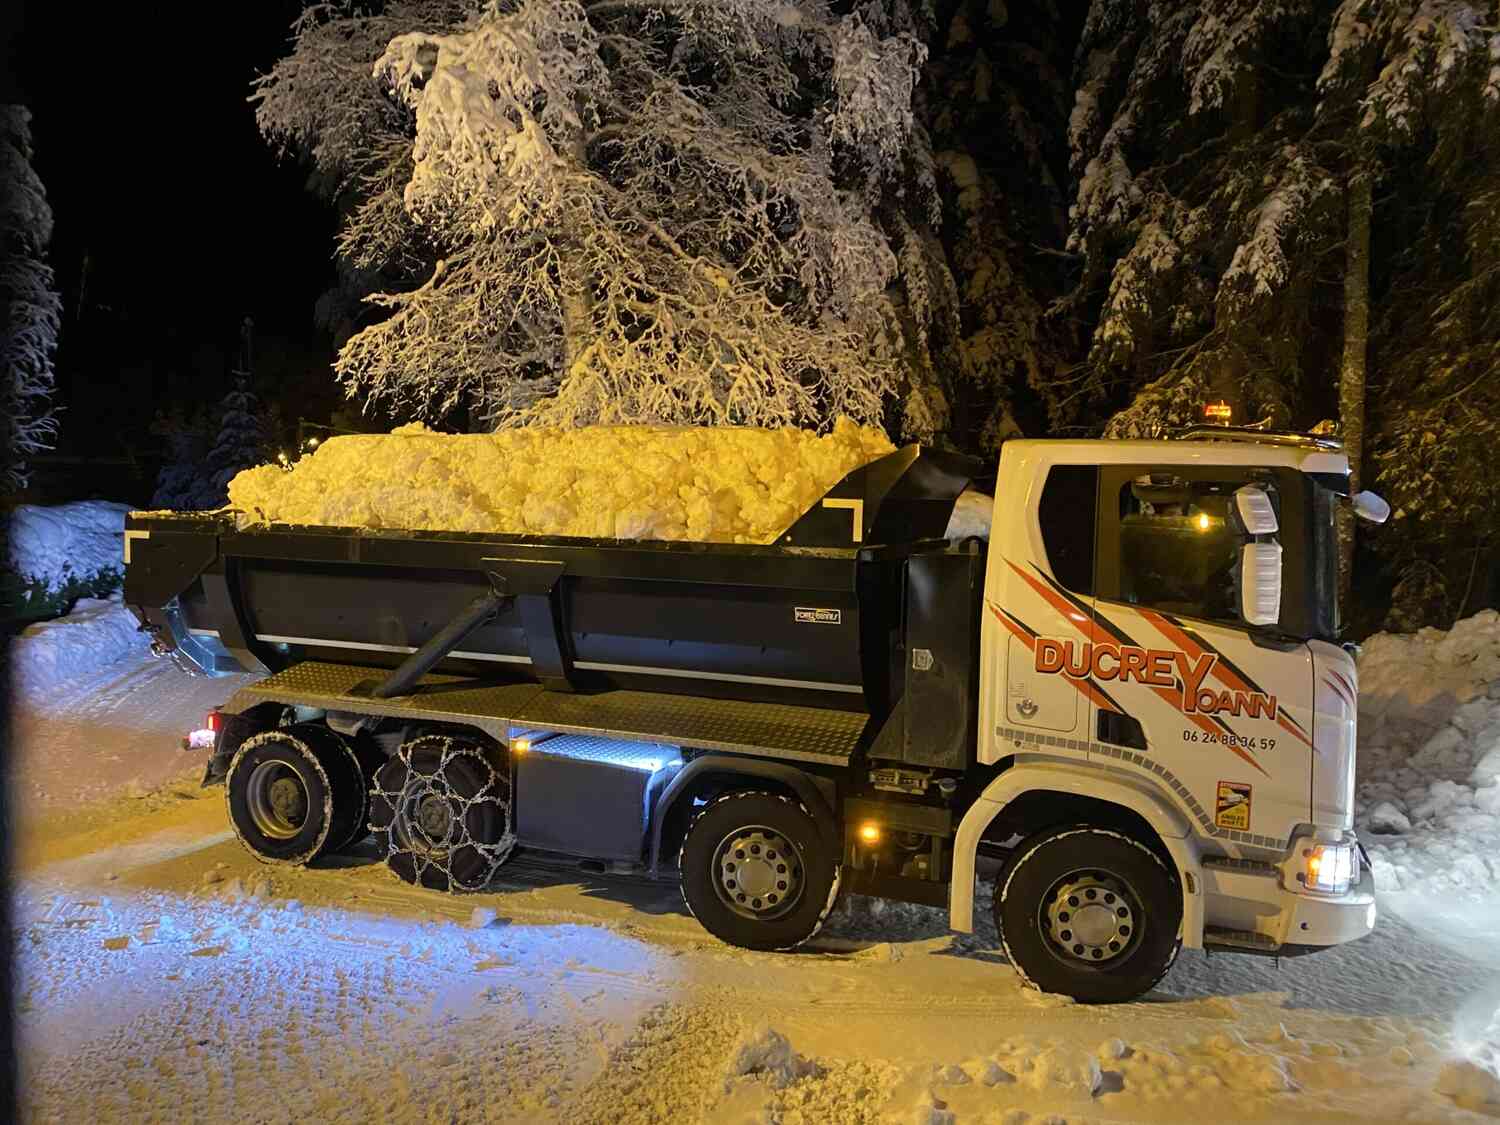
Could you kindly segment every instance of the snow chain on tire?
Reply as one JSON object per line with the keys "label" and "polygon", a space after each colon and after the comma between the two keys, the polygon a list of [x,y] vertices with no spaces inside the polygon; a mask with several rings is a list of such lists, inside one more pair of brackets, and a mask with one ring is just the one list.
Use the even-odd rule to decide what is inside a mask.
{"label": "snow chain on tire", "polygon": [[[796,808],[815,823],[817,819],[801,801],[781,793],[763,790],[736,790],[719,795],[700,809],[686,827],[678,855],[679,872],[683,871],[683,855],[693,827],[709,810],[729,801],[750,798],[764,798],[778,801]],[[842,881],[842,864],[836,860],[833,865],[833,874],[827,899],[810,932],[799,939],[786,945],[774,947],[777,952],[788,951],[799,947],[816,936],[821,930],[837,904]],[[684,903],[690,915],[702,925],[687,896],[685,889],[680,887]]]}
{"label": "snow chain on tire", "polygon": [[422,735],[408,741],[375,773],[370,792],[370,828],[383,848],[385,861],[403,880],[432,889],[474,891],[488,886],[515,846],[509,781],[475,742],[443,735]]}

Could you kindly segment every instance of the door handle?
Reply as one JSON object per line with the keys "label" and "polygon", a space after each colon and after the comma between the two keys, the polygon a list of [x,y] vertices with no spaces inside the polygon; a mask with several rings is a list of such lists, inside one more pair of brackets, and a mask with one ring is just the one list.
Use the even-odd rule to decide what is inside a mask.
{"label": "door handle", "polygon": [[1017,712],[1022,716],[1026,718],[1031,718],[1036,714],[1039,708],[1037,703],[1029,698],[1024,698],[1017,702],[1016,707]]}

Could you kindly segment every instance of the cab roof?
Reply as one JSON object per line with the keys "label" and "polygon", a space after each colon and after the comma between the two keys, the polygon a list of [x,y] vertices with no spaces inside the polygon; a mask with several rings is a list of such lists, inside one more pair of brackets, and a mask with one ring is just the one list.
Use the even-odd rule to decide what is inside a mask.
{"label": "cab roof", "polygon": [[1204,427],[1167,440],[1100,439],[1077,440],[1057,439],[1018,439],[1006,442],[1005,447],[1017,446],[1016,454],[1031,453],[1052,463],[1102,464],[1223,465],[1291,468],[1306,473],[1348,475],[1348,460],[1341,443],[1312,435],[1286,434]]}

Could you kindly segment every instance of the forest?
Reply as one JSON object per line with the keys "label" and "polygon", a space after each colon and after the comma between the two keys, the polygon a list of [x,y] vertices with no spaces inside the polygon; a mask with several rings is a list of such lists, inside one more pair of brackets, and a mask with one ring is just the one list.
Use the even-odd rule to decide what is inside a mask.
{"label": "forest", "polygon": [[[1447,624],[1500,595],[1500,510],[1486,470],[1500,427],[1500,184],[1495,129],[1500,102],[1500,9],[1460,0],[1213,0],[1193,5],[1117,0],[1050,4],[997,0],[391,0],[383,5],[313,4],[247,91],[264,144],[305,173],[307,189],[336,221],[336,282],[309,311],[333,338],[333,371],[318,373],[370,417],[463,430],[642,422],[830,428],[839,416],[883,424],[890,436],[989,456],[1014,436],[1161,437],[1223,402],[1237,424],[1339,432],[1361,483],[1390,499],[1395,518],[1359,539],[1354,601],[1358,631]],[[296,413],[237,385],[227,413],[243,421]],[[200,423],[187,442],[236,453],[255,445]],[[165,420],[164,440],[184,444],[184,426]],[[214,488],[242,466],[214,464]],[[165,472],[205,480],[192,464]]]}

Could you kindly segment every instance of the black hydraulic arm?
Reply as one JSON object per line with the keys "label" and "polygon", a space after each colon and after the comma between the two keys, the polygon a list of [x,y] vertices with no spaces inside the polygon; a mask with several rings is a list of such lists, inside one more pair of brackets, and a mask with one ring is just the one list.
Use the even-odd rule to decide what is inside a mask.
{"label": "black hydraulic arm", "polygon": [[473,600],[464,610],[424,643],[388,676],[373,688],[370,693],[374,698],[389,698],[405,694],[427,672],[455,648],[474,630],[493,619],[510,599],[512,595],[495,590]]}

